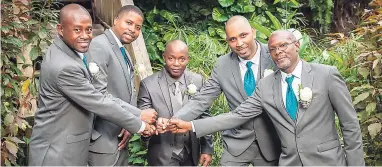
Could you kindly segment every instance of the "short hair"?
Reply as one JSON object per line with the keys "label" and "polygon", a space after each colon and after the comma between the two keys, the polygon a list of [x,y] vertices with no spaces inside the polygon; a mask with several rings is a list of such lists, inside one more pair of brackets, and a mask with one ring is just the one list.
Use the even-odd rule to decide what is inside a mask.
{"label": "short hair", "polygon": [[118,12],[116,16],[117,19],[122,13],[124,13],[133,12],[141,16],[142,18],[143,19],[144,19],[144,15],[142,11],[137,7],[133,5],[126,5],[122,7],[121,7]]}
{"label": "short hair", "polygon": [[81,10],[85,12],[90,16],[90,15],[86,8],[85,8],[81,5],[73,3],[71,4],[66,5],[60,10],[59,15],[59,22],[61,25],[64,17],[65,17],[64,14],[66,14],[67,10],[71,10],[75,9],[77,10]]}

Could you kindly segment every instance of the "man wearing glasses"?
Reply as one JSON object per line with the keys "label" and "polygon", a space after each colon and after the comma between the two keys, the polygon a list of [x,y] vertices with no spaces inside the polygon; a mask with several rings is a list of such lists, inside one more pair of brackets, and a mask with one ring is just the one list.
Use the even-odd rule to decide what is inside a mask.
{"label": "man wearing glasses", "polygon": [[[170,123],[178,127],[168,126],[174,132],[183,132],[187,130],[193,130],[198,137],[218,131],[235,127],[259,115],[264,111],[268,114],[273,123],[280,138],[282,151],[279,161],[279,166],[347,166],[365,166],[360,126],[357,118],[357,114],[354,109],[351,101],[351,97],[345,82],[336,68],[331,66],[310,63],[300,60],[298,53],[300,44],[290,31],[280,30],[273,33],[270,38],[268,44],[271,57],[280,70],[279,70],[259,81],[254,94],[233,111],[213,117],[186,122],[179,120],[171,120]],[[341,144],[335,122],[335,115],[338,116],[343,139],[344,147]]]}

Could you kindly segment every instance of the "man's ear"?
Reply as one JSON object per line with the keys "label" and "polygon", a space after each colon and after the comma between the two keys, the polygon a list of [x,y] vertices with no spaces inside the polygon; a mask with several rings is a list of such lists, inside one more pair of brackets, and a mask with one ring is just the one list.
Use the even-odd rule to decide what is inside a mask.
{"label": "man's ear", "polygon": [[63,28],[62,24],[57,24],[56,26],[56,30],[59,35],[59,36],[63,37]]}
{"label": "man's ear", "polygon": [[116,16],[113,21],[113,26],[115,26],[115,25],[119,18],[120,17]]}
{"label": "man's ear", "polygon": [[254,39],[256,39],[256,29],[252,28],[252,32],[254,36]]}

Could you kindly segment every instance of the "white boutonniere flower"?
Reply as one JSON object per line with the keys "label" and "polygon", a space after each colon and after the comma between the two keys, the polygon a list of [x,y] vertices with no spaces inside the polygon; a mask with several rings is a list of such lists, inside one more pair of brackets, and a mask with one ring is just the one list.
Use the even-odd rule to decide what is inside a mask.
{"label": "white boutonniere flower", "polygon": [[144,65],[144,64],[141,63],[137,65],[137,71],[140,73],[144,73],[146,69]]}
{"label": "white boutonniere flower", "polygon": [[299,101],[303,108],[308,108],[311,102],[312,98],[312,92],[311,88],[307,87],[303,88],[301,87],[303,86],[299,85]]}
{"label": "white boutonniere flower", "polygon": [[264,72],[264,78],[273,73],[274,71],[271,69],[265,69]]}
{"label": "white boutonniere flower", "polygon": [[192,82],[191,84],[187,86],[187,93],[190,95],[194,95],[197,91],[197,89],[196,84],[195,86]]}
{"label": "white boutonniere flower", "polygon": [[89,63],[89,67],[88,67],[90,72],[92,76],[97,78],[98,76],[99,78],[100,72],[99,67],[96,63],[92,62]]}

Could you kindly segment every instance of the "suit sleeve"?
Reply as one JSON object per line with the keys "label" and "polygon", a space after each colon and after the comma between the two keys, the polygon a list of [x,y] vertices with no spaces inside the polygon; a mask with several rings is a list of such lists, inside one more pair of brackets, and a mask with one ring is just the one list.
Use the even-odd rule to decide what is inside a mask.
{"label": "suit sleeve", "polygon": [[[138,100],[137,104],[138,108],[142,109],[142,110],[150,108],[153,108],[151,97],[149,93],[146,85],[143,79],[140,83],[140,86],[138,96]],[[141,141],[142,139],[143,145],[147,148],[148,146],[148,142],[151,138],[151,136],[147,137],[141,136]]]}
{"label": "suit sleeve", "polygon": [[363,166],[365,165],[363,149],[361,132],[359,122],[357,118],[357,114],[352,104],[350,94],[344,80],[336,68],[332,67],[330,71],[329,82],[329,95],[330,101],[338,117],[343,136],[345,153],[346,153],[347,165],[352,166]]}
{"label": "suit sleeve", "polygon": [[195,96],[195,97],[188,101],[186,105],[182,107],[182,109],[175,113],[174,117],[187,121],[190,121],[195,119],[201,115],[208,109],[216,98],[220,95],[222,91],[219,83],[218,76],[217,72],[219,67],[217,65],[212,72],[212,73],[209,80],[205,83],[201,89]]}
{"label": "suit sleeve", "polygon": [[123,108],[128,111],[139,117],[141,113],[141,110],[137,110],[134,106],[128,103],[126,103],[122,100],[118,98],[116,98],[111,94],[107,92],[107,88],[108,82],[107,78],[108,74],[108,66],[111,55],[104,49],[104,47],[95,42],[92,42],[90,46],[88,52],[88,63],[92,62],[97,64],[99,68],[99,72],[100,73],[95,76],[93,76],[93,80],[92,84],[93,84],[95,88],[103,94],[107,95],[111,98]]}
{"label": "suit sleeve", "polygon": [[[135,133],[141,128],[142,121],[137,117],[131,113],[125,110],[112,99],[101,93],[97,90],[94,87],[84,75],[83,71],[79,68],[74,66],[66,66],[58,72],[57,79],[57,83],[59,90],[74,102],[86,110],[94,113],[99,116],[116,124],[124,128],[130,132]],[[135,108],[136,111],[140,109]]]}
{"label": "suit sleeve", "polygon": [[262,108],[262,104],[260,88],[263,80],[260,80],[258,85],[256,88],[255,93],[237,107],[234,111],[203,119],[194,120],[193,122],[195,129],[196,136],[199,137],[219,131],[231,129],[239,126],[243,124],[253,118],[259,115],[263,112]]}
{"label": "suit sleeve", "polygon": [[[210,134],[202,137],[200,137],[200,142],[201,154],[212,154],[214,153],[213,142],[213,135]],[[206,118],[211,117],[208,110],[207,110],[203,112],[203,114],[198,118]],[[201,79],[202,85],[206,84],[205,83],[203,80],[203,77],[199,75]]]}

